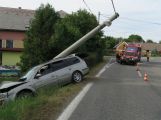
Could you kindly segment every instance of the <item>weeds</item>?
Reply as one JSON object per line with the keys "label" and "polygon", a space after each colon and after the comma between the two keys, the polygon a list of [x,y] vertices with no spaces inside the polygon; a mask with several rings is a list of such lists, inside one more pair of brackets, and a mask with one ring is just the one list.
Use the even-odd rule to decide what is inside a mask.
{"label": "weeds", "polygon": [[60,107],[67,99],[70,96],[78,92],[81,88],[81,86],[70,84],[70,85],[60,88],[58,86],[52,87],[51,86],[46,88],[41,89],[38,91],[38,95],[35,97],[33,97],[25,99],[19,99],[14,101],[10,101],[10,102],[0,107],[0,120],[48,120],[50,116],[56,116],[52,114],[55,113]]}

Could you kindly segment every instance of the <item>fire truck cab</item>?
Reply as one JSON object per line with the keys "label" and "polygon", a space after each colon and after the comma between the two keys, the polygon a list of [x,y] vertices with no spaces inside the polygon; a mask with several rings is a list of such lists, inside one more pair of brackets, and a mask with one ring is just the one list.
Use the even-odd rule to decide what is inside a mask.
{"label": "fire truck cab", "polygon": [[120,63],[123,64],[121,63],[132,64],[136,64],[136,63],[141,61],[141,45],[139,44],[128,44],[122,56],[121,57]]}

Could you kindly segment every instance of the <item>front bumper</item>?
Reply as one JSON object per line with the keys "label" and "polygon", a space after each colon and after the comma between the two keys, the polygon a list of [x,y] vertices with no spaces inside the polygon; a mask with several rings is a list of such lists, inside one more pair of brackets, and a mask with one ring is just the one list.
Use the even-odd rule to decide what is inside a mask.
{"label": "front bumper", "polygon": [[7,95],[7,93],[0,93],[0,105],[2,105],[8,100]]}
{"label": "front bumper", "polygon": [[127,62],[137,62],[138,60],[139,59],[129,58],[123,58],[122,61]]}

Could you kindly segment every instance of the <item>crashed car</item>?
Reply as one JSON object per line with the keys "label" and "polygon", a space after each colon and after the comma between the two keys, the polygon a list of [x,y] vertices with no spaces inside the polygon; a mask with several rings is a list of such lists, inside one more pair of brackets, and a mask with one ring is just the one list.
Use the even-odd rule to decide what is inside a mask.
{"label": "crashed car", "polygon": [[89,69],[87,65],[84,60],[77,56],[72,55],[64,58],[55,59],[43,64],[37,66],[28,71],[24,76],[20,78],[20,80],[16,82],[6,81],[1,84],[0,85],[0,102],[1,104],[7,101],[16,99],[17,98],[26,97],[35,95],[37,89],[48,85],[63,85],[71,82],[75,82],[78,83],[82,81],[84,75],[85,75],[88,73]]}

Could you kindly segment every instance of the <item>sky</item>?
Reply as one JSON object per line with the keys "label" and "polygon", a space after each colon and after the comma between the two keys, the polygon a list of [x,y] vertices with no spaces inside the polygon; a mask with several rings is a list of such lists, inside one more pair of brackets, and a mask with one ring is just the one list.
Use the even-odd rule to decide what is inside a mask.
{"label": "sky", "polygon": [[[140,35],[142,36],[144,40],[146,40],[150,39],[156,42],[157,42],[161,40],[161,12],[160,14],[161,8],[161,0],[113,0],[115,5],[116,10],[120,15],[120,17],[112,23],[112,25],[103,29],[105,35],[110,36],[127,38],[129,35],[134,34]],[[100,23],[104,22],[109,17],[114,14],[113,8],[111,2],[111,0],[84,0],[87,3],[88,7],[84,4],[83,0],[4,0],[0,0],[0,7],[10,7],[15,8],[22,7],[22,9],[32,9],[34,10],[38,8],[42,3],[45,4],[49,3],[50,4],[54,7],[56,11],[63,10],[70,14],[70,13],[75,12],[80,9],[86,9],[90,12],[91,12],[97,16],[99,11],[101,14],[100,19]]]}

